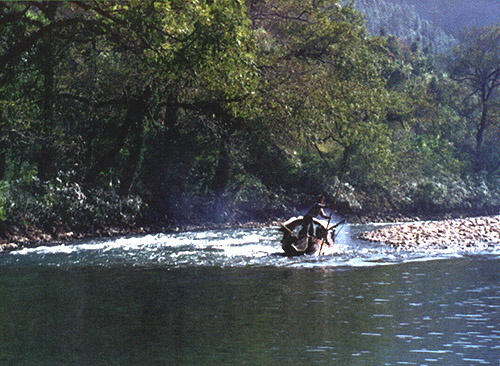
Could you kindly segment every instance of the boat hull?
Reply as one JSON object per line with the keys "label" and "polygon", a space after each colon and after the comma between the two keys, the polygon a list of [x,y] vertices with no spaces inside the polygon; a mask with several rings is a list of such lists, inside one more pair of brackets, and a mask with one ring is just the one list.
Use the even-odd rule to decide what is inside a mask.
{"label": "boat hull", "polygon": [[280,229],[283,233],[281,244],[285,255],[290,256],[313,255],[318,255],[330,252],[334,244],[333,241],[333,234],[331,230],[327,230],[325,223],[316,219],[313,219],[315,230],[315,235],[300,237],[294,233],[298,227],[302,225],[303,217],[299,216],[300,217],[294,217],[282,224]]}

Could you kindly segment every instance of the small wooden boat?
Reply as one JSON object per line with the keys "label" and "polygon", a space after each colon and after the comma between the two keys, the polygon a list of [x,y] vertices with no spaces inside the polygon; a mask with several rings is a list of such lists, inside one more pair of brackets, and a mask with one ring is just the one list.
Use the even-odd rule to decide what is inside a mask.
{"label": "small wooden boat", "polygon": [[[308,236],[302,235],[299,231],[303,221],[303,216],[297,216],[299,217],[294,217],[281,224],[280,231],[283,232],[282,244],[282,248],[287,256],[312,255],[326,254],[331,253],[334,245],[334,230],[342,221],[332,226],[328,230],[327,226],[327,222],[313,218],[313,220],[315,231],[314,236]],[[321,249],[322,242],[323,245]]]}

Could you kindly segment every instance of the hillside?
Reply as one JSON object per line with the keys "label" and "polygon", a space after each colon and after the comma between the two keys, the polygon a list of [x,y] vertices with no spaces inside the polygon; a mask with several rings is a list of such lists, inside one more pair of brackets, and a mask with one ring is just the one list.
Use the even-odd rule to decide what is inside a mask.
{"label": "hillside", "polygon": [[421,18],[427,20],[440,27],[447,33],[457,37],[463,29],[470,26],[481,27],[493,24],[500,22],[500,0],[400,0],[394,2],[407,4],[413,6]]}
{"label": "hillside", "polygon": [[455,41],[454,37],[447,34],[440,26],[433,22],[422,18],[415,7],[404,1],[397,1],[393,2],[384,0],[355,0],[354,4],[355,8],[365,14],[368,29],[372,34],[393,35],[408,45],[415,41],[421,43],[422,48],[434,53],[442,53],[448,51]]}
{"label": "hillside", "polygon": [[373,34],[383,33],[393,35],[409,45],[415,40],[421,41],[423,47],[434,53],[440,53],[447,52],[455,40],[466,27],[482,27],[500,22],[499,14],[500,10],[500,0],[366,0],[354,0],[354,6],[366,16],[368,30]]}

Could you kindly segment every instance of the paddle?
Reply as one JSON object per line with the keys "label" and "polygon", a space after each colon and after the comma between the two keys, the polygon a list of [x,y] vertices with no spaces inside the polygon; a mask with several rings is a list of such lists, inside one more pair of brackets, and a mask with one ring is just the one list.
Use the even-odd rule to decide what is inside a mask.
{"label": "paddle", "polygon": [[344,219],[340,221],[331,227],[326,230],[329,231],[336,228],[337,227],[341,224],[345,223],[346,220]]}
{"label": "paddle", "polygon": [[[320,249],[318,253],[318,255],[321,255],[321,253],[326,237],[328,234],[329,229],[328,229],[322,239],[321,246],[320,244]],[[330,223],[333,213],[333,206],[332,204],[331,210],[326,227],[327,228],[329,227]],[[340,187],[340,183],[339,181],[339,185]],[[338,193],[338,188],[337,191]]]}
{"label": "paddle", "polygon": [[326,237],[328,234],[329,229],[328,228],[330,224],[334,209],[337,199],[339,195],[340,189],[344,175],[346,170],[347,164],[350,154],[352,145],[350,145],[348,150],[347,153],[343,168],[339,180],[334,198],[332,203],[330,207],[331,210],[330,213],[326,227],[327,228],[327,232],[323,238],[320,247],[320,251],[319,249],[318,255],[321,255],[321,253]]}
{"label": "paddle", "polygon": [[293,234],[292,230],[291,230],[286,226],[282,223],[281,224],[280,223],[281,227],[287,231],[288,231],[289,234]]}

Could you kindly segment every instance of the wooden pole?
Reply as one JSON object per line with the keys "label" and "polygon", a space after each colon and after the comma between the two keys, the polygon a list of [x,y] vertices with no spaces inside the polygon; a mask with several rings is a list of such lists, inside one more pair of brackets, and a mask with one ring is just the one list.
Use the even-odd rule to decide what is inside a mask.
{"label": "wooden pole", "polygon": [[347,154],[342,171],[338,184],[334,198],[334,199],[330,208],[331,210],[326,227],[327,229],[325,236],[322,239],[319,252],[318,255],[321,255],[322,249],[327,235],[329,230],[328,230],[336,203],[340,190],[340,189],[344,175],[346,170],[347,164],[350,154],[352,145],[350,145]]}
{"label": "wooden pole", "polygon": [[291,234],[293,234],[292,230],[291,230],[286,226],[282,223],[281,222],[281,227],[283,228]]}

